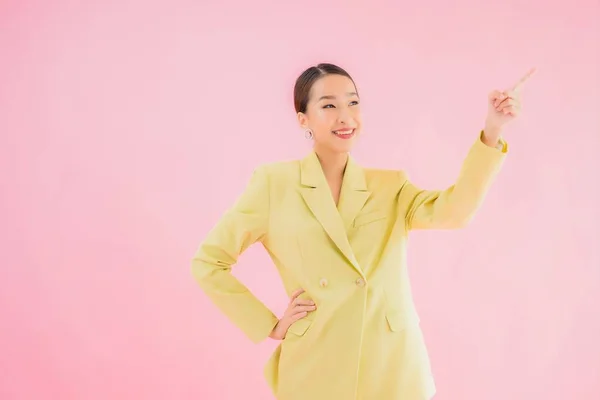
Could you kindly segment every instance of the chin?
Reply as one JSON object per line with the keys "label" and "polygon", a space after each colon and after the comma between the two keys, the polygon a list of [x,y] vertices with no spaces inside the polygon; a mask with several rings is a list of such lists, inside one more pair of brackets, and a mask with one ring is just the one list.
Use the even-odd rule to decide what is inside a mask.
{"label": "chin", "polygon": [[330,147],[333,152],[338,153],[347,153],[351,151],[354,147],[354,141],[349,139],[348,143],[337,143]]}
{"label": "chin", "polygon": [[341,139],[335,138],[334,142],[333,140],[332,147],[337,150],[335,151],[344,152],[349,152],[355,146],[357,138],[357,136],[355,136],[349,139]]}
{"label": "chin", "polygon": [[335,137],[333,137],[325,141],[319,141],[315,143],[315,147],[329,153],[333,153],[346,154],[351,151],[354,147],[356,142],[357,136],[347,139],[342,139]]}

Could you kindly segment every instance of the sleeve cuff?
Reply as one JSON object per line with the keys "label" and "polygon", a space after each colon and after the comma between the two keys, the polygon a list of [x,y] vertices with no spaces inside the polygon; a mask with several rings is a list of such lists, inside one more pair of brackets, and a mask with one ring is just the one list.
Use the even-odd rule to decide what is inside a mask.
{"label": "sleeve cuff", "polygon": [[483,136],[484,132],[482,129],[479,136],[479,143],[489,148],[495,149],[502,152],[503,153],[507,153],[508,151],[508,145],[506,141],[501,137],[500,137],[496,146],[492,147],[488,146],[483,143]]}

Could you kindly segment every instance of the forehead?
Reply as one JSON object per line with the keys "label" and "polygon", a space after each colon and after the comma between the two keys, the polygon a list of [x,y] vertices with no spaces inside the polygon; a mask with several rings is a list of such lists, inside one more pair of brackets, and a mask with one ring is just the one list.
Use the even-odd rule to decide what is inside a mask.
{"label": "forehead", "polygon": [[317,100],[319,97],[329,95],[346,97],[347,93],[356,91],[355,85],[353,84],[352,80],[345,76],[334,74],[330,74],[318,79],[313,85],[311,89],[311,99]]}

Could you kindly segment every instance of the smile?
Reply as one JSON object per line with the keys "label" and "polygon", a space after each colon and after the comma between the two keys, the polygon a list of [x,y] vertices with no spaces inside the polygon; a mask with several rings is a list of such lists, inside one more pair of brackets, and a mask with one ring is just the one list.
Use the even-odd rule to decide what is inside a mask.
{"label": "smile", "polygon": [[339,138],[344,139],[348,139],[354,136],[355,130],[356,129],[342,129],[344,130],[333,131],[332,133],[336,135]]}

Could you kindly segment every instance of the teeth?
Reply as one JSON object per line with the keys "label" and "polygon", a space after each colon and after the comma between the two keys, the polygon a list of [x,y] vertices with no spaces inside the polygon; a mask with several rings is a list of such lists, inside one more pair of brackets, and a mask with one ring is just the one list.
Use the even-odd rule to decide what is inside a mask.
{"label": "teeth", "polygon": [[354,132],[352,131],[354,130],[351,130],[347,131],[334,131],[335,134],[340,135],[348,135]]}

